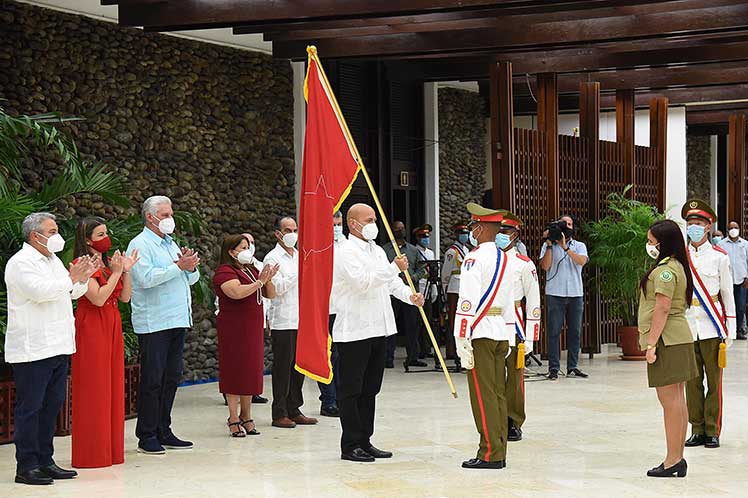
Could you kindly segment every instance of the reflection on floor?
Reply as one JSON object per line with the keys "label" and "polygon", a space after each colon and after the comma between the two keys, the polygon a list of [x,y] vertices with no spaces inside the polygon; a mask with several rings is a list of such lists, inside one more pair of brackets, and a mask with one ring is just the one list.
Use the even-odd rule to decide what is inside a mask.
{"label": "reflection on floor", "polygon": [[[339,422],[335,419],[321,418],[319,426],[282,429],[270,427],[270,405],[254,406],[253,416],[262,436],[231,440],[224,422],[227,415],[215,383],[180,389],[173,419],[176,434],[196,441],[195,450],[170,452],[164,456],[146,456],[135,453],[134,421],[127,421],[126,464],[112,468],[81,471],[78,479],[39,489],[14,484],[14,446],[0,446],[0,497],[134,498],[139,497],[292,497],[296,498],[421,497],[693,497],[744,496],[748,483],[748,392],[745,381],[748,358],[748,344],[738,341],[729,352],[729,364],[725,374],[725,418],[721,449],[686,449],[689,471],[688,478],[659,480],[644,477],[647,469],[660,464],[665,453],[661,414],[654,390],[646,389],[645,364],[619,361],[615,347],[579,366],[591,375],[588,380],[565,378],[553,383],[541,377],[527,379],[528,417],[523,441],[510,444],[505,471],[471,471],[460,469],[461,460],[474,457],[478,439],[470,414],[465,375],[454,376],[460,399],[453,400],[441,373],[404,373],[400,370],[388,370],[379,400],[375,445],[395,452],[395,458],[370,464],[355,464],[339,460]],[[305,382],[306,415],[318,416],[319,408],[317,385],[309,381]],[[70,438],[56,439],[57,462],[64,467],[70,464]],[[266,395],[270,396],[270,379],[266,377]]]}

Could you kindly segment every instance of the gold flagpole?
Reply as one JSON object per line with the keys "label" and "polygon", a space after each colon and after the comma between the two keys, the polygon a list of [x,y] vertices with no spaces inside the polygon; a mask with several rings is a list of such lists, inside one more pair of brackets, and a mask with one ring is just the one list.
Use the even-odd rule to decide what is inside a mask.
{"label": "gold flagpole", "polygon": [[[308,46],[307,51],[309,55],[316,63],[320,74],[321,74],[325,84],[329,90],[329,96],[348,141],[353,150],[357,162],[360,170],[364,177],[377,208],[378,212],[397,257],[401,257],[401,253],[395,239],[389,223],[378,196],[347,125],[322,66],[321,62],[318,57],[316,47],[314,46]],[[450,375],[447,368],[425,312],[422,306],[418,306],[419,311],[440,364],[453,396],[457,399],[457,393]],[[407,269],[404,273],[408,284],[413,295],[418,294],[412,278]]]}

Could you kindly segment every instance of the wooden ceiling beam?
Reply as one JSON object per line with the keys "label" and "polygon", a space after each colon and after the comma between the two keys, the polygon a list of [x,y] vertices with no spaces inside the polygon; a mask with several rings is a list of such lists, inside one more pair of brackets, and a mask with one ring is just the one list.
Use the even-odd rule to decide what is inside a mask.
{"label": "wooden ceiling beam", "polygon": [[[630,0],[623,3],[617,0],[596,2],[584,8],[574,3],[561,5],[559,9],[548,13],[547,8],[486,9],[407,16],[332,21],[328,23],[321,21],[311,24],[295,23],[293,29],[278,29],[273,26],[267,26],[262,30],[267,41],[316,40],[333,38],[412,33],[442,32],[457,30],[486,28],[501,29],[504,25],[519,22],[530,24],[590,19],[603,19],[628,15],[647,15],[708,6],[701,2],[667,1]],[[735,0],[718,0],[711,2],[711,6],[736,4]],[[234,29],[235,35],[255,31],[262,26],[255,26],[253,31],[240,27]]]}
{"label": "wooden ceiling beam", "polygon": [[[208,2],[201,0],[163,0],[154,5],[144,5],[138,0],[119,0],[119,25],[126,26],[156,27],[161,31],[226,27],[276,21],[288,21],[367,17],[463,10],[498,6],[495,0],[409,0],[347,0],[342,2],[338,0],[212,0]],[[504,0],[501,4],[504,8],[520,6],[549,6],[552,2],[545,0]],[[602,0],[575,2],[581,4],[593,4]]]}
{"label": "wooden ceiling beam", "polygon": [[[668,89],[653,91],[636,91],[635,96],[635,106],[639,109],[647,109],[652,98],[667,97],[671,105],[680,105],[689,104],[689,110],[694,103],[704,103],[697,108],[705,110],[711,108],[723,108],[722,104],[714,104],[731,100],[748,100],[748,84],[739,84],[737,85],[717,85],[706,87],[700,87]],[[515,114],[520,115],[536,114],[536,105],[533,99],[528,95],[515,96]],[[559,112],[577,112],[579,108],[579,95],[569,94],[559,95]],[[608,111],[615,110],[615,92],[608,91],[601,93],[601,109]]]}
{"label": "wooden ceiling beam", "polygon": [[[474,50],[498,50],[514,48],[546,48],[585,43],[606,43],[636,39],[686,38],[716,32],[748,32],[748,5],[742,2],[738,4],[659,13],[645,16],[629,15],[604,19],[569,20],[536,24],[525,24],[520,21],[503,25],[499,28],[486,28],[445,32],[413,33],[329,39],[315,42],[321,58],[385,56],[443,52],[460,52]],[[274,42],[274,56],[281,58],[304,57],[307,42],[303,41]]]}
{"label": "wooden ceiling beam", "polygon": [[[560,73],[597,71],[601,69],[626,69],[645,68],[672,65],[690,65],[717,62],[744,61],[748,60],[748,40],[743,42],[720,44],[713,43],[697,45],[682,44],[677,48],[669,48],[612,52],[608,49],[591,48],[568,49],[553,51],[508,53],[457,58],[397,61],[399,64],[418,65],[425,81],[471,80],[487,78],[489,64],[494,60],[504,60],[512,62],[516,69],[514,74],[536,74],[544,72],[553,72]],[[649,44],[657,46],[657,42]]]}

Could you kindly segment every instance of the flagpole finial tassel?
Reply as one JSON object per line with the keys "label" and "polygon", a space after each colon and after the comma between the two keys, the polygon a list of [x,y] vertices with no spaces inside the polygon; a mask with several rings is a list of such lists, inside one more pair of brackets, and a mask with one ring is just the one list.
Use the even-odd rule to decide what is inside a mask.
{"label": "flagpole finial tassel", "polygon": [[316,46],[312,45],[308,45],[306,50],[309,55],[316,56],[317,54],[317,50]]}

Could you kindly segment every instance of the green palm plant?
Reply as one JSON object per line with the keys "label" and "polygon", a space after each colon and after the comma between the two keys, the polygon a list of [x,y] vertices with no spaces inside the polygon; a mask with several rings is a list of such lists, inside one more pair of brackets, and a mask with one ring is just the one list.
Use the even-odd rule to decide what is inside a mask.
{"label": "green palm plant", "polygon": [[[0,272],[4,272],[7,261],[22,243],[21,223],[28,214],[40,211],[53,211],[58,200],[83,193],[96,194],[112,204],[124,207],[129,207],[124,182],[115,174],[102,165],[89,163],[82,160],[74,143],[58,126],[67,122],[80,119],[64,117],[57,113],[48,113],[30,116],[12,116],[0,106]],[[65,164],[63,170],[53,178],[42,183],[40,189],[34,190],[25,184],[21,171],[21,165],[25,156],[31,154],[30,145],[54,151]],[[7,292],[4,281],[0,283],[0,352],[4,341],[7,312]],[[71,223],[61,218],[60,222],[63,235],[72,235],[75,231],[68,228]]]}
{"label": "green palm plant", "polygon": [[590,242],[590,263],[601,270],[602,275],[598,283],[602,296],[611,303],[610,311],[614,317],[621,318],[624,326],[636,326],[641,277],[651,265],[652,261],[645,251],[648,229],[654,222],[666,218],[655,207],[626,197],[632,186],[628,185],[621,194],[613,193],[606,198],[611,214],[598,221],[588,222],[585,232]]}
{"label": "green palm plant", "polygon": [[[97,195],[111,204],[126,208],[130,207],[125,182],[105,165],[83,161],[73,141],[56,127],[61,124],[80,119],[64,117],[57,113],[49,113],[31,116],[10,116],[0,106],[0,272],[4,273],[6,263],[22,244],[21,223],[29,213],[44,211],[54,212],[58,200],[85,193]],[[31,143],[42,149],[54,151],[62,160],[65,166],[60,173],[34,190],[24,183],[21,168],[24,156],[31,154]],[[143,228],[142,219],[135,214],[123,218],[107,220],[107,227],[115,249],[125,250],[128,244]],[[125,354],[128,361],[134,361],[137,356],[137,339],[132,329],[129,305],[120,304],[125,339]],[[66,239],[66,248],[60,255],[61,260],[66,264],[72,260],[73,244],[77,220],[58,217],[58,223],[61,233]],[[182,230],[194,236],[199,236],[203,228],[202,220],[190,213],[175,211],[175,217]],[[213,306],[212,288],[205,274],[194,288],[197,302],[207,306]],[[7,311],[7,292],[4,281],[0,281],[0,354],[3,350]]]}

